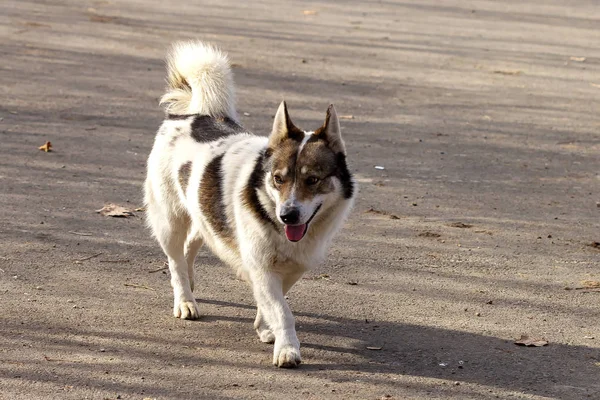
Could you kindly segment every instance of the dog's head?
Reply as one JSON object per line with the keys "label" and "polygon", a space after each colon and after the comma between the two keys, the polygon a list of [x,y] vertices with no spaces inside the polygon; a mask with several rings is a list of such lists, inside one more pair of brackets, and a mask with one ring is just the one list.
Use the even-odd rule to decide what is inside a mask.
{"label": "dog's head", "polygon": [[326,213],[336,204],[353,196],[353,181],[347,167],[345,146],[341,136],[339,121],[333,104],[328,108],[324,124],[314,132],[304,132],[294,125],[289,116],[286,103],[282,102],[276,114],[266,153],[266,185],[268,194],[275,201],[277,218],[284,225],[287,239],[294,242],[301,240],[308,231],[310,222],[320,213]]}

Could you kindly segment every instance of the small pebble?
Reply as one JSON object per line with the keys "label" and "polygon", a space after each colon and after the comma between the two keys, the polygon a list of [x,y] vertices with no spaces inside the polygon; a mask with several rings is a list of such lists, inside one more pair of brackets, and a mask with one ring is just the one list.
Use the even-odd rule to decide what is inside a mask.
{"label": "small pebble", "polygon": [[478,318],[479,317],[481,316],[481,312],[480,314],[479,312],[475,314]]}

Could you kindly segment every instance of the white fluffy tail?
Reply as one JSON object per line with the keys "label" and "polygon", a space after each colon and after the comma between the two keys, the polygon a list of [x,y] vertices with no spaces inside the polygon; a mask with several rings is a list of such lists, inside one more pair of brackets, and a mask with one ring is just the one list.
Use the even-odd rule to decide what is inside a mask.
{"label": "white fluffy tail", "polygon": [[233,77],[227,55],[214,46],[198,41],[176,42],[167,56],[167,62],[168,73],[167,80],[168,86],[167,91],[161,99],[159,104],[165,104],[166,112],[174,114],[198,114],[209,115],[216,118],[228,117],[237,121],[235,106],[235,95]]}

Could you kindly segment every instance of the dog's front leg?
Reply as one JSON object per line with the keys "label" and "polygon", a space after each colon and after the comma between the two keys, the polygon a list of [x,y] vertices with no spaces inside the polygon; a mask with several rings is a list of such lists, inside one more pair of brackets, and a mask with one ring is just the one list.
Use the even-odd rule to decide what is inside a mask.
{"label": "dog's front leg", "polygon": [[273,364],[279,367],[290,368],[298,366],[301,362],[300,347],[298,339],[296,335],[294,318],[288,304],[284,297],[283,288],[283,283],[281,277],[275,273],[270,271],[257,271],[251,274],[251,279],[255,298],[262,317],[266,322],[275,337],[273,360]]}

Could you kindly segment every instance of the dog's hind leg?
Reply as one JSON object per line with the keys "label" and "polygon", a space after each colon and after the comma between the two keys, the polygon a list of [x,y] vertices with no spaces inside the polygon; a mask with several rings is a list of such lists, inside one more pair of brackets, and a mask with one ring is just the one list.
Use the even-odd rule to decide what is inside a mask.
{"label": "dog's hind leg", "polygon": [[198,252],[203,244],[203,240],[198,232],[192,232],[188,237],[185,244],[184,251],[187,264],[188,277],[192,293],[194,290],[195,283],[194,278],[194,262]]}
{"label": "dog's hind leg", "polygon": [[196,319],[200,316],[197,304],[193,296],[189,278],[188,265],[184,251],[184,247],[190,222],[188,217],[166,217],[163,215],[155,215],[156,217],[152,224],[156,236],[164,252],[168,256],[169,267],[174,296],[174,300],[173,315],[178,318],[187,319]]}
{"label": "dog's hind leg", "polygon": [[267,324],[263,316],[259,307],[257,307],[257,312],[256,317],[254,323],[254,327],[262,343],[275,343],[275,337],[273,333]]}

